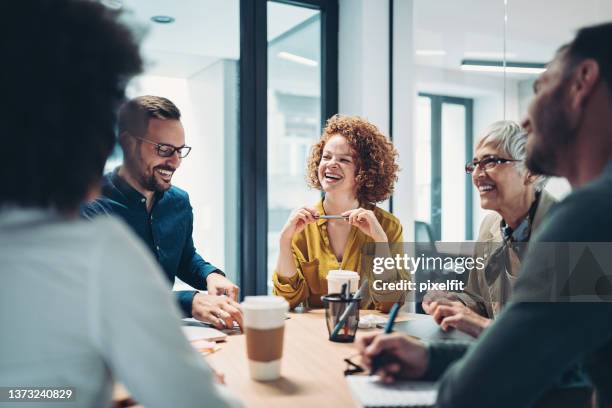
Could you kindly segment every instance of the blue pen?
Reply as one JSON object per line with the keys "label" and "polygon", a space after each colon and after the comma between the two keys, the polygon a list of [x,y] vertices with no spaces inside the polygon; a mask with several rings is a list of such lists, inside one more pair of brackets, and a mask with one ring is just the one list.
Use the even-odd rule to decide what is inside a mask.
{"label": "blue pen", "polygon": [[[372,359],[372,363],[370,371],[370,376],[376,373],[380,367],[384,365],[393,361],[394,357],[384,351],[377,355]],[[385,334],[389,334],[393,331],[393,327],[400,307],[400,303],[396,302],[392,307],[390,311],[389,316],[384,331]]]}
{"label": "blue pen", "polygon": [[389,314],[389,318],[386,324],[384,331],[385,334],[388,334],[392,332],[395,321],[396,318],[400,307],[400,305],[397,301],[392,307]]}

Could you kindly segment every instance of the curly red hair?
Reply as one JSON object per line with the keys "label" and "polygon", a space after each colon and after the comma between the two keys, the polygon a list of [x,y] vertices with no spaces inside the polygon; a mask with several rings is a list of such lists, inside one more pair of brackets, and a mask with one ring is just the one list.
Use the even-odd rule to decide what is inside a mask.
{"label": "curly red hair", "polygon": [[353,116],[334,115],[327,122],[319,141],[312,146],[307,165],[306,179],[310,187],[322,190],[318,174],[318,168],[326,142],[334,135],[340,135],[345,137],[353,151],[356,168],[357,197],[360,202],[375,203],[383,201],[392,195],[399,168],[396,162],[398,155],[397,151],[391,142],[377,127],[361,117]]}

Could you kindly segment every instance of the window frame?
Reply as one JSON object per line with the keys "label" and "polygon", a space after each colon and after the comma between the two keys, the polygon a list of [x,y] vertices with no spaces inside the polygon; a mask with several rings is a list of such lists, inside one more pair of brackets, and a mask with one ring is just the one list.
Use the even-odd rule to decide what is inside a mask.
{"label": "window frame", "polygon": [[[442,220],[441,216],[442,194],[441,188],[435,190],[434,185],[436,179],[441,180],[442,176],[441,150],[442,130],[442,104],[451,104],[464,106],[465,110],[465,156],[467,160],[472,156],[473,146],[473,99],[469,98],[440,95],[423,92],[419,92],[417,96],[429,98],[431,105],[431,189],[430,222],[434,235],[434,240],[441,240],[441,234]],[[466,174],[465,183],[465,240],[473,240],[473,187],[470,176]],[[434,213],[435,207],[440,208],[439,213]]]}
{"label": "window frame", "polygon": [[321,18],[321,127],[326,119],[338,111],[338,0],[240,0],[240,61],[239,78],[240,88],[239,161],[240,186],[239,201],[239,222],[238,234],[241,296],[258,295],[267,295],[267,246],[268,224],[267,154],[267,7],[269,1],[301,7],[320,9]]}

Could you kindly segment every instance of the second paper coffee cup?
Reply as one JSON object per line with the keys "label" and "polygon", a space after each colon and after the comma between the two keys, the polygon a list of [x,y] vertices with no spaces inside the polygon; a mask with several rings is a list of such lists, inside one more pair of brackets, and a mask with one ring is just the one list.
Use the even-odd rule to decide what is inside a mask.
{"label": "second paper coffee cup", "polygon": [[244,322],[250,373],[252,379],[262,381],[271,381],[280,378],[281,372],[281,362],[283,350],[284,327],[286,316],[289,306],[284,298],[276,296],[247,296],[241,305],[244,315]]}
{"label": "second paper coffee cup", "polygon": [[336,294],[341,292],[342,286],[345,282],[349,288],[349,292],[353,294],[358,290],[360,277],[358,273],[353,271],[343,270],[330,270],[326,278],[328,287],[328,294]]}

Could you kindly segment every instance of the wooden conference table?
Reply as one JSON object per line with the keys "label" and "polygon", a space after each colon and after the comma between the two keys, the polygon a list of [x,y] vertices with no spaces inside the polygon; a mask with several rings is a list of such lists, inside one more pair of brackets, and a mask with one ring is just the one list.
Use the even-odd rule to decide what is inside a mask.
{"label": "wooden conference table", "polygon": [[[269,407],[296,408],[307,407],[324,408],[328,407],[341,408],[355,406],[342,372],[347,368],[343,359],[355,355],[356,349],[353,343],[335,343],[328,340],[324,310],[317,309],[302,314],[290,313],[290,319],[286,320],[285,335],[281,379],[271,382],[259,382],[250,380],[247,363],[245,338],[243,334],[228,336],[227,341],[220,344],[222,349],[204,358],[214,369],[224,374],[227,387],[240,399],[246,407]],[[537,408],[553,408],[590,406],[591,390],[579,388],[553,392],[545,396],[536,404]],[[399,313],[397,321],[416,319],[431,319],[431,316],[409,313]],[[383,315],[369,310],[360,310],[360,316],[372,313]],[[376,329],[359,329],[359,333],[382,330]]]}
{"label": "wooden conference table", "polygon": [[[317,309],[302,313],[289,313],[290,319],[286,320],[283,356],[281,369],[282,377],[278,380],[270,382],[259,382],[251,380],[249,376],[245,338],[243,334],[229,336],[220,350],[206,357],[207,362],[216,370],[224,374],[226,384],[231,391],[240,398],[247,407],[347,407],[355,406],[342,372],[347,368],[344,359],[355,354],[356,350],[354,343],[337,343],[329,341],[324,310]],[[397,320],[408,320],[408,314],[401,314]],[[359,312],[363,315],[376,312],[363,310]],[[378,329],[360,330],[361,333]]]}
{"label": "wooden conference table", "polygon": [[[347,368],[343,359],[354,355],[356,351],[354,343],[336,343],[329,341],[323,310],[318,309],[302,313],[289,313],[290,319],[286,320],[283,356],[281,373],[282,377],[278,380],[270,382],[258,382],[250,379],[244,334],[229,335],[225,342],[219,343],[221,349],[205,357],[206,361],[217,371],[225,375],[226,386],[241,400],[246,407],[352,407],[354,404],[342,372]],[[416,314],[400,313],[396,321],[418,318]],[[118,390],[115,394],[116,399],[125,396],[125,390]],[[361,316],[372,313],[379,313],[362,309]],[[359,329],[358,334],[379,329]]]}

